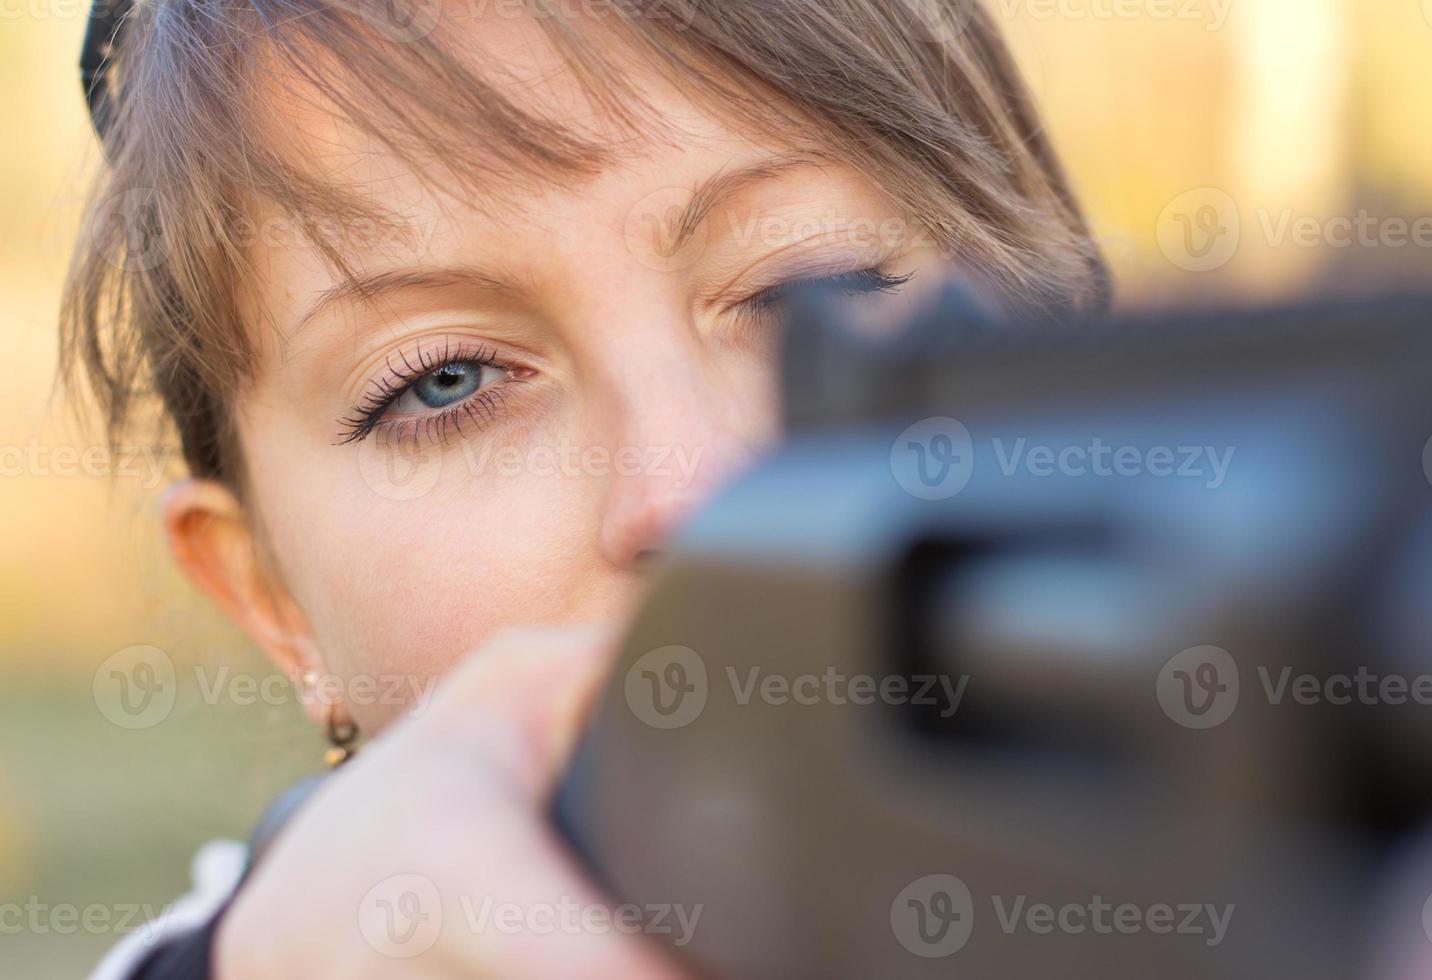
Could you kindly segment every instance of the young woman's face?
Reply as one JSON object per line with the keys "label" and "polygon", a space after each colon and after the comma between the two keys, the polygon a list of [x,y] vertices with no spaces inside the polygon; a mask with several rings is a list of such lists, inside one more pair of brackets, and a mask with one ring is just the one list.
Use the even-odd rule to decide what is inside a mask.
{"label": "young woman's face", "polygon": [[[357,252],[365,289],[354,289],[296,236],[271,235],[256,247],[256,295],[278,335],[266,334],[256,379],[238,406],[254,518],[285,591],[302,615],[325,670],[344,678],[421,679],[438,675],[497,628],[513,624],[616,621],[630,612],[649,559],[678,519],[774,439],[778,422],[773,342],[783,283],[833,277],[895,316],[935,277],[938,258],[872,184],[847,167],[734,132],[650,73],[640,78],[646,97],[684,135],[672,145],[650,140],[624,149],[619,164],[587,182],[468,200],[434,191],[388,156],[315,111],[285,118],[313,163],[410,218],[409,233],[398,237],[359,225],[339,232]],[[475,54],[500,61],[526,96],[569,123],[599,124],[532,24],[489,17],[472,28]],[[401,707],[375,701],[348,705],[358,725],[371,732]]]}

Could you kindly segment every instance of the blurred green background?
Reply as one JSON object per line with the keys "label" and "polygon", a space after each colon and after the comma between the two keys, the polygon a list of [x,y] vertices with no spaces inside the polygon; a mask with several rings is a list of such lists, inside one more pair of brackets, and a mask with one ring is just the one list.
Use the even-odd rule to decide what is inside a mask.
{"label": "blurred green background", "polygon": [[[78,425],[54,381],[58,293],[88,179],[100,162],[83,110],[75,64],[87,6],[74,0],[0,0],[0,113],[7,145],[0,157],[0,318],[5,380],[0,386],[0,906],[160,907],[186,888],[188,860],[198,843],[216,836],[243,836],[269,797],[297,776],[317,767],[322,745],[289,697],[244,704],[241,697],[208,697],[192,668],[205,667],[204,677],[266,674],[265,664],[175,577],[159,540],[154,506],[163,481],[108,452],[93,429]],[[1432,0],[987,0],[1011,38],[1111,259],[1124,303],[1288,294],[1308,288],[1374,288],[1423,276],[1432,263],[1427,244],[1397,243],[1399,222],[1410,225],[1432,213]],[[80,977],[116,939],[112,930],[6,929],[0,917],[0,977]],[[136,644],[159,648],[174,666],[177,695],[171,709],[150,711],[138,729],[115,723],[106,661]],[[1364,214],[1378,232],[1376,239],[1344,246],[1342,228]]]}

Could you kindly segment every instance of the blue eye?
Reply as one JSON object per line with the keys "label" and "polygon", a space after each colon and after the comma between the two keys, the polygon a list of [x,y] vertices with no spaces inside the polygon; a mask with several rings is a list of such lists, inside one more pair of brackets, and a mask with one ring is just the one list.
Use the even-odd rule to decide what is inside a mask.
{"label": "blue eye", "polygon": [[468,399],[482,389],[502,380],[507,372],[503,368],[470,360],[455,360],[439,366],[411,381],[386,410],[395,415],[413,415],[446,408]]}
{"label": "blue eye", "polygon": [[427,408],[440,409],[465,398],[480,388],[483,366],[467,362],[455,362],[443,366],[416,380],[411,387],[411,391]]}

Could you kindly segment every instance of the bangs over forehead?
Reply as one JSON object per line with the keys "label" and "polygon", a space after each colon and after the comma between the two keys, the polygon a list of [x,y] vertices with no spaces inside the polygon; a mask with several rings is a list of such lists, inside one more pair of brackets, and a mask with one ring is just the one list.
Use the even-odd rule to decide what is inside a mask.
{"label": "bangs over forehead", "polygon": [[[321,230],[363,219],[397,224],[403,216],[361,189],[362,157],[382,152],[436,191],[473,200],[541,184],[565,185],[598,175],[612,163],[618,147],[637,139],[668,136],[667,127],[643,99],[611,41],[630,49],[631,34],[616,33],[604,19],[586,17],[583,24],[543,11],[549,0],[415,0],[421,5],[405,9],[410,0],[158,0],[138,27],[141,51],[122,97],[115,155],[144,158],[151,185],[169,195],[186,193],[188,207],[209,215],[218,229],[227,228],[239,203],[277,205],[341,263],[341,243]],[[522,44],[527,60],[552,65],[542,78],[521,78],[499,53],[512,44]],[[579,105],[541,105],[537,95],[557,77]]]}
{"label": "bangs over forehead", "polygon": [[[240,314],[250,239],[236,233],[260,206],[277,206],[344,276],[351,272],[342,230],[362,220],[401,229],[404,216],[364,193],[348,162],[376,148],[432,187],[480,203],[507,188],[571,183],[596,176],[643,140],[678,141],[681,135],[641,97],[648,70],[736,129],[849,163],[932,234],[937,244],[1021,307],[1063,309],[1102,303],[1108,293],[1103,264],[992,19],[975,0],[141,0],[117,55],[118,109],[106,148],[109,161],[72,268],[62,320],[65,366],[83,366],[115,436],[138,398],[154,392],[178,429],[191,472],[243,488],[231,411],[235,394],[254,366],[254,346]],[[552,67],[537,78],[519,78],[501,55],[517,49]],[[333,123],[341,145],[313,152],[329,132]],[[563,95],[544,104],[542,91],[554,77]]]}

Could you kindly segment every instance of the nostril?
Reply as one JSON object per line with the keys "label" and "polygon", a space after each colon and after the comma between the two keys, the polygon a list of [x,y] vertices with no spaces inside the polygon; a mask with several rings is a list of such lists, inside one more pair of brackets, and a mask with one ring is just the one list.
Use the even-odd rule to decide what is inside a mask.
{"label": "nostril", "polygon": [[640,551],[634,556],[633,563],[636,570],[640,572],[646,572],[663,557],[664,553],[663,549],[649,548]]}

